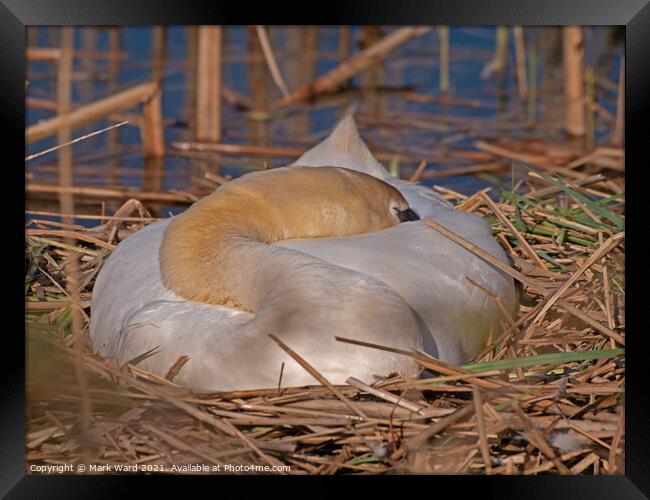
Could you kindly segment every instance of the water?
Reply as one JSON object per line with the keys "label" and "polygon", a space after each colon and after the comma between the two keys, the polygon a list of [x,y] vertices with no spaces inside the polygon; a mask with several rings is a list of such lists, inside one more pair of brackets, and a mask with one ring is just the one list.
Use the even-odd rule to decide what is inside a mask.
{"label": "water", "polygon": [[[539,116],[534,128],[525,128],[526,104],[518,99],[514,63],[514,40],[509,29],[508,64],[503,78],[480,78],[487,64],[494,56],[496,27],[450,27],[450,84],[452,97],[476,101],[481,107],[449,106],[406,99],[404,89],[424,96],[439,96],[438,35],[434,30],[399,47],[376,71],[378,86],[396,90],[376,93],[363,87],[368,74],[357,75],[349,84],[357,90],[335,99],[325,98],[303,106],[297,113],[263,122],[250,119],[250,114],[223,102],[223,143],[298,147],[306,149],[325,136],[347,109],[356,108],[361,132],[371,148],[424,159],[446,149],[471,149],[476,139],[537,137],[546,141],[565,141],[562,131],[562,86],[561,54],[558,60],[548,48],[549,29],[526,28],[527,46],[534,40],[539,48]],[[235,177],[253,169],[286,164],[290,159],[225,156],[199,159],[183,157],[170,149],[162,162],[145,162],[140,152],[140,133],[136,126],[125,126],[116,131],[117,143],[110,147],[108,133],[73,145],[74,185],[115,187],[157,191],[174,189],[191,191],[205,183],[200,180],[206,171]],[[272,27],[269,34],[281,70],[291,90],[339,65],[339,27],[317,27],[314,52],[305,54],[306,30],[296,35],[295,28]],[[194,82],[188,67],[188,29],[176,25],[167,29],[167,48],[163,85],[163,114],[171,123],[165,127],[165,142],[193,139],[191,92]],[[228,27],[224,37],[223,86],[247,97],[263,89],[271,101],[281,97],[262,60],[259,65],[266,81],[255,89],[251,89],[248,35],[245,27]],[[127,59],[121,62],[115,84],[120,90],[151,79],[152,27],[124,27],[121,34],[122,49]],[[107,60],[96,60],[89,70],[88,63],[76,58],[72,102],[79,106],[110,94]],[[587,28],[586,63],[606,62],[597,68],[597,76],[617,83],[618,65],[623,52],[621,43],[608,51],[608,27]],[[56,100],[56,64],[32,61],[29,65],[29,98]],[[487,186],[511,186],[509,175],[482,175],[435,178],[435,183],[468,194]],[[57,183],[56,152],[29,162],[26,169],[33,182]],[[37,27],[32,39],[40,47],[59,43],[55,30]],[[600,91],[597,102],[608,113],[615,114],[615,95]],[[109,31],[97,28],[94,50],[109,51]],[[27,109],[27,126],[54,115],[52,111]],[[597,141],[605,141],[611,132],[611,122],[597,118]],[[56,144],[56,137],[28,145],[27,154],[38,152]],[[72,133],[73,138],[112,124],[105,120]],[[407,177],[418,162],[399,160],[399,170]],[[433,170],[473,163],[466,160],[432,165]],[[361,27],[352,27],[351,52],[357,52],[355,41],[361,36]],[[82,29],[75,29],[75,49],[84,50]],[[152,204],[158,213],[177,212],[180,208]],[[99,211],[100,201],[82,206],[85,212]],[[30,207],[46,207],[41,201],[29,196]],[[115,209],[121,202],[108,202],[108,209]]]}

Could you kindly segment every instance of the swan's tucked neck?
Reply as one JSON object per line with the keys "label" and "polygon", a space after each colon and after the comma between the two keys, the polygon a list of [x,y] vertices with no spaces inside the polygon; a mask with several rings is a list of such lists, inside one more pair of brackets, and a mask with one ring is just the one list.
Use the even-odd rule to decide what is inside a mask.
{"label": "swan's tucked neck", "polygon": [[287,249],[272,247],[267,244],[287,239],[349,236],[376,231],[390,227],[399,222],[393,209],[406,210],[409,206],[399,191],[383,181],[362,173],[337,167],[322,167],[316,168],[291,167],[250,174],[225,184],[175,218],[166,229],[160,252],[161,274],[166,287],[185,299],[220,305],[228,305],[256,312],[266,284],[290,274],[298,277],[306,262],[313,262],[314,258]]}

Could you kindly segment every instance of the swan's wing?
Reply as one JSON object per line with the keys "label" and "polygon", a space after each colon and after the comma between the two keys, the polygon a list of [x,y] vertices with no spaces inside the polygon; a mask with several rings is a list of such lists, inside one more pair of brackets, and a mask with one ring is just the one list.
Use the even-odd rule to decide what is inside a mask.
{"label": "swan's wing", "polygon": [[[332,264],[370,275],[392,288],[420,315],[433,335],[441,359],[454,363],[462,363],[480,351],[491,331],[496,333],[504,319],[496,303],[480,289],[467,281],[469,277],[497,295],[512,311],[516,306],[516,295],[513,279],[419,221],[398,225],[383,231],[345,238],[286,240],[275,244],[318,257]],[[434,218],[444,226],[480,247],[502,261],[507,262],[505,253],[492,236],[487,225],[472,215],[444,210]]]}
{"label": "swan's wing", "polygon": [[[119,336],[119,341],[114,356],[121,365],[145,353],[150,354],[137,365],[163,377],[182,355],[189,358],[175,379],[176,383],[197,389],[208,390],[226,390],[242,388],[247,378],[253,376],[260,363],[256,363],[254,344],[247,333],[246,325],[252,315],[241,311],[193,302],[177,301],[156,301],[148,304],[131,314],[125,322]],[[251,344],[247,347],[241,345],[244,338]]]}
{"label": "swan's wing", "polygon": [[167,224],[166,221],[143,228],[120,243],[104,263],[95,282],[91,304],[90,336],[94,346],[102,356],[113,356],[116,350],[120,332],[126,320],[135,312],[150,302],[161,300],[174,300],[162,285],[158,268],[157,245]]}
{"label": "swan's wing", "polygon": [[[417,373],[417,365],[408,357],[341,343],[334,339],[334,335],[352,336],[361,334],[354,327],[364,319],[373,322],[383,314],[396,321],[390,305],[406,304],[387,286],[370,277],[365,278],[336,267],[344,279],[332,279],[331,272],[325,273],[322,285],[303,279],[306,289],[296,285],[296,273],[284,273],[279,276],[273,299],[256,315],[234,309],[182,300],[165,289],[160,276],[158,252],[168,220],[144,228],[120,243],[106,262],[98,277],[93,295],[90,334],[92,342],[102,355],[115,358],[121,365],[147,353],[147,357],[137,365],[163,377],[182,355],[190,358],[175,379],[177,383],[197,389],[214,390],[250,389],[276,386],[283,362],[283,386],[311,385],[316,381],[268,337],[267,333],[276,333],[311,362],[334,383],[342,383],[351,375],[371,382],[373,374],[382,375],[397,372],[409,375]],[[410,325],[397,338],[380,342],[406,349],[410,345],[422,345],[422,335]],[[358,294],[345,295],[365,279],[372,282],[381,293],[373,295],[375,302],[357,305]],[[316,314],[310,314],[309,307],[324,311],[331,320],[314,323]],[[301,319],[291,335],[282,327],[293,319]],[[316,262],[315,271],[329,265],[313,258]],[[306,308],[299,314],[291,314],[291,307]],[[298,270],[303,276],[307,268]],[[360,330],[367,333],[367,326]]]}
{"label": "swan's wing", "polygon": [[[94,346],[102,356],[115,358],[120,365],[147,353],[147,357],[139,362],[138,366],[163,376],[178,360],[180,356],[189,356],[189,360],[182,368],[175,381],[181,384],[198,389],[237,388],[245,378],[237,367],[248,366],[247,372],[263,370],[248,358],[241,359],[242,355],[252,355],[252,345],[248,349],[241,342],[251,341],[244,325],[252,318],[251,314],[233,309],[187,301],[179,298],[165,288],[161,280],[159,264],[159,250],[164,231],[171,219],[144,227],[120,243],[104,264],[95,284],[91,306],[90,336]],[[233,350],[239,350],[239,357],[233,355]],[[235,366],[227,366],[228,360]]]}
{"label": "swan's wing", "polygon": [[[183,311],[196,313],[199,320],[209,320],[227,318],[244,313],[226,307],[211,306],[209,310],[199,304],[187,302],[166,289],[162,283],[159,264],[159,250],[164,231],[171,219],[144,227],[120,243],[105,262],[94,285],[91,307],[90,335],[92,343],[101,355],[109,357],[115,356],[121,346],[125,345],[122,341],[122,335],[134,326],[151,320],[151,325],[158,325],[163,321],[169,321],[168,313]],[[126,352],[122,352],[124,358],[130,359],[140,354],[137,345]]]}
{"label": "swan's wing", "polygon": [[[137,365],[163,377],[182,355],[190,358],[177,375],[175,382],[199,390],[241,390],[277,387],[282,372],[282,387],[312,385],[317,381],[267,336],[269,332],[276,334],[308,361],[334,384],[342,384],[351,376],[371,382],[373,375],[388,375],[391,371],[413,376],[419,369],[410,357],[342,343],[335,340],[334,335],[354,336],[344,329],[348,323],[354,323],[355,317],[343,322],[339,316],[331,321],[336,327],[327,323],[316,327],[307,320],[304,328],[289,334],[281,329],[282,322],[266,314],[259,317],[244,313],[228,317],[216,306],[187,302],[150,303],[132,315],[123,332],[115,357],[121,365],[143,353],[151,353]],[[422,347],[421,341],[401,331],[397,347],[407,350],[410,344]],[[358,309],[358,315],[374,315],[372,308]],[[333,315],[347,305],[339,301],[333,311]],[[295,301],[286,303],[289,308]]]}

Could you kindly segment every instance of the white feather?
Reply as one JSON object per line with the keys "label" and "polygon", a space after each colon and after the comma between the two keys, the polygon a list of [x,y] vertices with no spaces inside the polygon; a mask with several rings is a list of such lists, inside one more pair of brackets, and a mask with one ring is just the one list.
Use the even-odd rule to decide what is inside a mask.
{"label": "white feather", "polygon": [[[288,240],[272,245],[280,252],[297,252],[295,262],[304,267],[300,272],[293,272],[291,253],[287,253],[286,269],[279,269],[275,290],[286,291],[278,297],[270,297],[268,306],[256,315],[230,308],[191,302],[178,297],[165,288],[160,278],[159,249],[168,220],[145,227],[119,244],[107,260],[97,279],[92,297],[90,334],[93,344],[103,356],[116,357],[121,364],[155,348],[155,353],[140,363],[142,367],[164,376],[182,354],[190,357],[175,381],[196,389],[215,390],[247,389],[276,386],[284,362],[283,386],[312,384],[316,381],[267,337],[267,333],[278,333],[295,307],[317,307],[331,310],[329,324],[303,324],[304,335],[292,337],[292,347],[334,383],[343,383],[349,375],[372,382],[372,377],[396,372],[413,375],[418,367],[407,356],[336,342],[333,336],[353,336],[383,345],[424,347],[449,363],[463,363],[481,349],[488,335],[498,331],[503,318],[494,301],[464,278],[470,277],[498,295],[511,311],[517,305],[513,279],[418,221],[400,224],[387,230],[345,238]],[[398,188],[421,218],[429,217],[506,263],[506,254],[493,238],[489,226],[477,216],[455,211],[427,187],[390,177],[387,170],[377,162],[359,136],[353,118],[345,117],[328,138],[301,156],[292,166],[334,166],[357,170],[378,177]],[[374,289],[373,302],[362,302],[349,292],[358,286]],[[414,316],[401,317],[401,308],[409,307]],[[243,275],[243,279],[254,279],[254,269]],[[306,254],[317,259],[297,258]],[[299,279],[307,271],[308,279]],[[421,326],[413,326],[411,317]],[[258,265],[265,266],[262,256]]]}

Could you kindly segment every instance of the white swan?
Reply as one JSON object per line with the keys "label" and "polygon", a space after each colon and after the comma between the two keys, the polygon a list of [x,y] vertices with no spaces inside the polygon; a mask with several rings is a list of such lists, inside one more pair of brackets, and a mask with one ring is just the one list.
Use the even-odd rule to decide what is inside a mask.
{"label": "white swan", "polygon": [[492,236],[489,226],[477,216],[455,211],[428,188],[394,178],[376,161],[360,138],[352,117],[342,120],[329,137],[288,167],[250,174],[224,185],[177,217],[149,225],[120,243],[105,263],[98,276],[92,297],[90,337],[98,353],[124,363],[150,350],[154,352],[138,365],[164,376],[181,356],[190,356],[174,381],[197,390],[240,390],[277,386],[283,362],[282,386],[313,385],[314,379],[267,336],[273,332],[333,383],[343,383],[350,375],[367,381],[396,372],[407,376],[417,372],[417,367],[409,357],[335,341],[334,335],[405,349],[418,346],[444,361],[459,364],[480,351],[490,333],[497,335],[503,318],[494,301],[464,278],[470,277],[498,295],[509,309],[517,307],[514,280],[414,218],[412,209],[422,218],[431,218],[506,263],[508,257]]}

